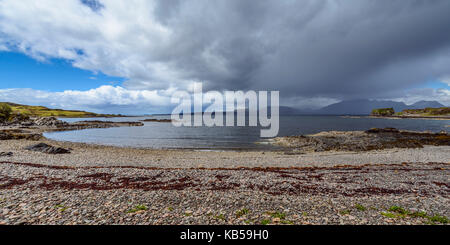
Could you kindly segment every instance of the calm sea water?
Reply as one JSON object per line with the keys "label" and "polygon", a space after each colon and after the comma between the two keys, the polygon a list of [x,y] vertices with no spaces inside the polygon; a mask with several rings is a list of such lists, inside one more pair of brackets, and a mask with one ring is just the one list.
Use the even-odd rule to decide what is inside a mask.
{"label": "calm sea water", "polygon": [[[256,127],[174,127],[171,123],[145,122],[143,127],[126,127],[102,129],[90,129],[75,131],[45,133],[46,137],[55,140],[109,145],[164,149],[177,148],[212,149],[262,149],[274,147],[265,143],[260,137],[260,128]],[[323,131],[337,130],[339,131],[366,130],[373,127],[383,128],[392,127],[400,129],[422,131],[428,130],[434,132],[449,129],[446,125],[450,124],[448,120],[399,119],[388,119],[361,117],[353,118],[335,116],[281,116],[279,136],[286,136],[317,133]],[[128,121],[137,121],[149,118],[169,118],[169,116],[150,116],[146,117],[104,118],[80,119],[87,120]],[[76,119],[62,119],[69,122],[80,121]]]}

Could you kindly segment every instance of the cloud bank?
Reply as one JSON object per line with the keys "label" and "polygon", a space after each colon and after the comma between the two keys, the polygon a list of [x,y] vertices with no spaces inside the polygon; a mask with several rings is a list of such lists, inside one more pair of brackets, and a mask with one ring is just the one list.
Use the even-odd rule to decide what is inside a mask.
{"label": "cloud bank", "polygon": [[121,113],[126,112],[134,114],[157,113],[161,111],[170,112],[170,100],[171,90],[129,90],[119,86],[104,85],[98,88],[85,91],[68,90],[61,92],[50,92],[31,89],[0,89],[0,98],[4,101],[13,101],[17,103],[48,106],[54,108],[61,108],[79,110],[78,109],[102,113],[106,112],[113,113]]}
{"label": "cloud bank", "polygon": [[428,81],[450,76],[450,0],[357,1],[337,0],[269,1],[243,1],[239,0],[213,1],[194,0],[190,1],[170,0],[159,1],[139,0],[118,1],[114,0],[20,0],[0,0],[0,50],[12,50],[22,52],[36,59],[63,58],[71,61],[75,67],[93,71],[100,71],[110,76],[123,77],[128,80],[119,88],[128,91],[162,91],[170,89],[185,89],[196,81],[204,81],[205,89],[226,90],[252,89],[257,90],[280,90],[284,102],[300,106],[312,101],[325,104],[336,100],[360,98],[387,99],[408,99],[407,94],[414,93],[416,97],[426,98],[436,92],[447,101],[448,89],[405,92]]}

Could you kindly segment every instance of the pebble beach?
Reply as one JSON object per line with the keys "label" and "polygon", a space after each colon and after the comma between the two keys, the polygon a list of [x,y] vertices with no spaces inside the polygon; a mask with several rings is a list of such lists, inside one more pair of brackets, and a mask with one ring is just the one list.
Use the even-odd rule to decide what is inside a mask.
{"label": "pebble beach", "polygon": [[71,153],[54,155],[24,149],[37,142],[28,140],[0,140],[1,151],[13,154],[0,156],[0,224],[232,224],[448,224],[449,206],[450,146],[427,146],[417,149],[391,149],[362,152],[325,152],[297,154],[281,151],[213,151],[139,149],[53,141],[41,138],[44,143],[69,149]]}

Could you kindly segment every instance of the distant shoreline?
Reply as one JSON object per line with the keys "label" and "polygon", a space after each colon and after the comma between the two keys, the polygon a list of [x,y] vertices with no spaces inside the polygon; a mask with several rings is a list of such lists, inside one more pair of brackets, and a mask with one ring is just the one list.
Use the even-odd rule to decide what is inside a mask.
{"label": "distant shoreline", "polygon": [[411,116],[394,116],[396,115],[388,116],[378,116],[370,115],[369,118],[376,118],[393,119],[424,119],[441,120],[450,120],[450,116]]}

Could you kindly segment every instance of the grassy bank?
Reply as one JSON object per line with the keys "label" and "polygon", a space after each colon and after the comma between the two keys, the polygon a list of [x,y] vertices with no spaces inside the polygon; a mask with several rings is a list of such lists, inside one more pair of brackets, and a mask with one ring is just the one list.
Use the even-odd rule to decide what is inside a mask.
{"label": "grassy bank", "polygon": [[450,116],[450,107],[443,107],[439,108],[435,108],[415,109],[408,109],[398,113],[396,115],[402,116],[403,115],[408,115],[427,116]]}
{"label": "grassy bank", "polygon": [[56,117],[77,118],[101,117],[119,117],[123,115],[105,114],[99,114],[90,112],[75,110],[71,110],[53,109],[42,106],[34,106],[17,104],[13,103],[6,102],[4,103],[8,105],[12,108],[12,113],[16,114],[20,114],[32,117],[48,117],[52,116]]}

